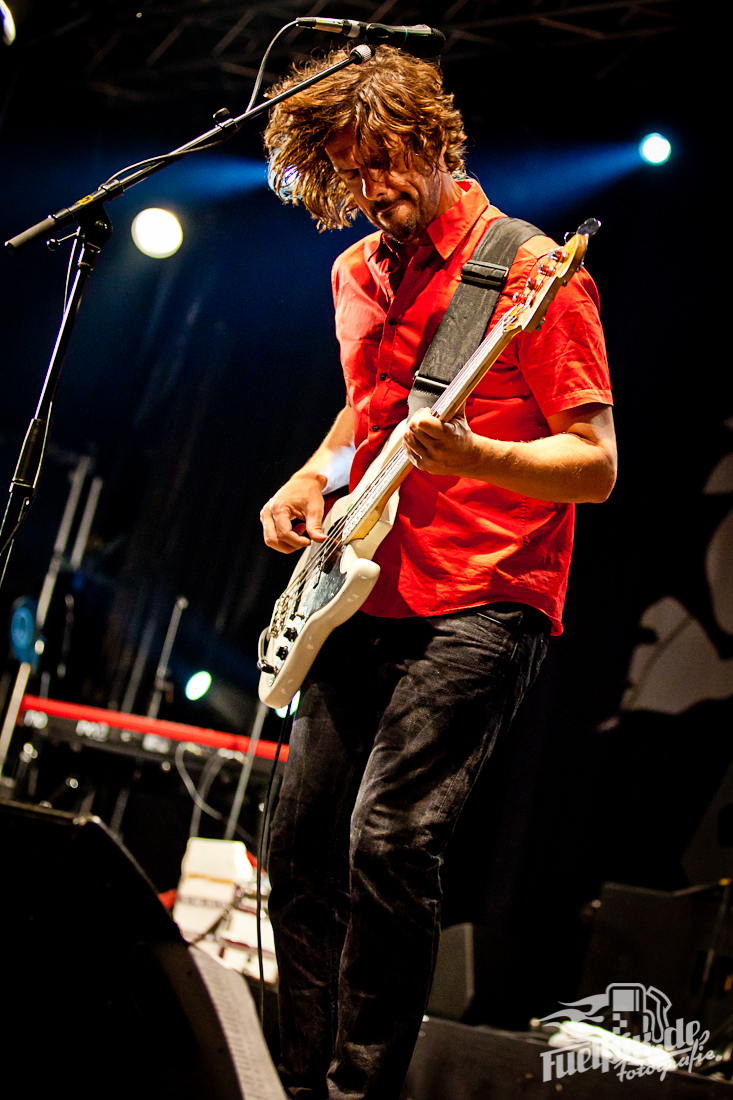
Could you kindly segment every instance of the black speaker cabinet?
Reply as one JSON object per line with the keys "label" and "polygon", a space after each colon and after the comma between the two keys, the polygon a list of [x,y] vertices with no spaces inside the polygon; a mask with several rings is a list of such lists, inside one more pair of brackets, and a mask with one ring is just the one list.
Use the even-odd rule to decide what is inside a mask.
{"label": "black speaker cabinet", "polygon": [[278,1100],[284,1096],[261,1035],[249,991],[240,975],[186,944],[137,864],[100,820],[8,802],[0,804],[0,949],[3,1059],[0,1073],[3,1095],[33,1098],[72,1094],[76,1100],[164,1100]]}
{"label": "black speaker cabinet", "polygon": [[730,1100],[733,1087],[728,1081],[712,1080],[682,1071],[667,1074],[662,1081],[659,1074],[621,1080],[614,1071],[590,1070],[558,1079],[544,1080],[542,1055],[550,1049],[547,1044],[524,1034],[431,1018],[423,1023],[400,1100]]}
{"label": "black speaker cabinet", "polygon": [[432,987],[427,1008],[428,1015],[468,1023],[483,1023],[491,1020],[497,1008],[496,1001],[506,992],[507,984],[506,970],[508,954],[488,930],[470,923],[461,923],[442,929]]}
{"label": "black speaker cabinet", "polygon": [[697,887],[671,892],[606,882],[603,886],[579,990],[579,996],[601,995],[610,983],[638,983],[660,989],[672,1002],[671,1018],[698,1019],[719,1040],[733,1037],[733,923],[730,907],[730,893],[721,886]]}

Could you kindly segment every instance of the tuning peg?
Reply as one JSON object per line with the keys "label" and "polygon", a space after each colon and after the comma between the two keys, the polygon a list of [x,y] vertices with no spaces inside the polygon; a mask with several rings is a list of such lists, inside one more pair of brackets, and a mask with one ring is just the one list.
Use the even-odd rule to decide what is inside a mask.
{"label": "tuning peg", "polygon": [[576,229],[577,234],[582,234],[589,237],[594,235],[601,226],[600,220],[593,218],[589,218]]}

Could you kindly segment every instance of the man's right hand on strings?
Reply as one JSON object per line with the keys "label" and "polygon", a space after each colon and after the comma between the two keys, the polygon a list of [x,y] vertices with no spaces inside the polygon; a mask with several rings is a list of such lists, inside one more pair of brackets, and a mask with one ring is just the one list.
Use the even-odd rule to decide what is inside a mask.
{"label": "man's right hand on strings", "polygon": [[[322,529],[324,506],[323,489],[327,483],[324,475],[305,471],[297,471],[264,506],[260,514],[266,545],[283,553],[290,553],[308,546],[310,541],[323,542],[326,537]],[[305,531],[302,535],[294,529],[294,525],[305,524]]]}

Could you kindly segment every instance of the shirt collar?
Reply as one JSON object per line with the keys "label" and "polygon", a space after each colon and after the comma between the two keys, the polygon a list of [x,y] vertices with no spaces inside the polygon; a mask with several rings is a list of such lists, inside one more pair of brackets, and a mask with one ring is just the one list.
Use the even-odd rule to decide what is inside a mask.
{"label": "shirt collar", "polygon": [[489,202],[479,184],[473,180],[456,180],[458,187],[464,192],[462,197],[442,215],[434,219],[427,228],[427,232],[440,255],[446,261],[474,225],[479,217],[488,206]]}
{"label": "shirt collar", "polygon": [[[433,219],[427,228],[427,235],[443,260],[447,260],[473,226],[489,204],[488,200],[479,184],[473,180],[465,179],[455,181],[463,194],[445,213]],[[370,259],[379,253],[379,258],[386,258],[394,251],[384,236],[381,232],[366,238],[365,258]]]}

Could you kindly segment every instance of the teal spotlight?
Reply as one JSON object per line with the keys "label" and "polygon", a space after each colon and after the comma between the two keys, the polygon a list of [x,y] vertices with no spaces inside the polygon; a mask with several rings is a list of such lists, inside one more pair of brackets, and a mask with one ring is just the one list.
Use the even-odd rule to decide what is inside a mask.
{"label": "teal spotlight", "polygon": [[289,705],[282,708],[276,708],[275,713],[282,718],[286,717],[288,713],[293,714],[297,711],[300,698],[300,690],[294,696]]}
{"label": "teal spotlight", "polygon": [[651,133],[644,138],[639,146],[639,151],[643,160],[650,164],[657,165],[663,164],[669,159],[671,152],[671,144],[664,136],[658,133]]}
{"label": "teal spotlight", "polygon": [[190,677],[185,688],[185,694],[187,698],[192,701],[198,700],[204,696],[211,686],[212,678],[209,672],[201,670],[197,672]]}

